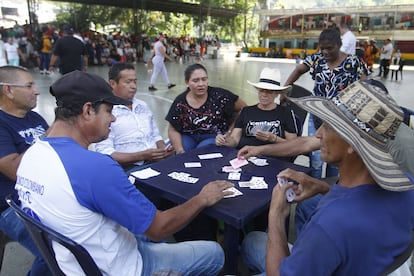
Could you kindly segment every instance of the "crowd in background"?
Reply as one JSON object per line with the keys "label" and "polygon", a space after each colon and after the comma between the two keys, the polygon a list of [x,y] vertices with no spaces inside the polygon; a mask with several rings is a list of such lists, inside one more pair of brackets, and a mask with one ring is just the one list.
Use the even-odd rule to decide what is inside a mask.
{"label": "crowd in background", "polygon": [[[151,54],[152,47],[157,40],[157,36],[152,36],[145,34],[137,35],[115,32],[106,34],[90,31],[80,33],[75,31],[73,36],[79,38],[87,47],[89,65],[107,65],[111,66],[114,62],[133,62],[142,61],[146,63]],[[0,28],[1,39],[6,43],[10,38],[15,46],[19,59],[18,64],[28,68],[36,68],[43,74],[48,74],[49,63],[54,44],[58,38],[62,36],[62,30],[48,25],[44,25],[39,27],[38,31],[31,31],[30,26],[16,26],[11,29],[7,29]],[[213,46],[219,48],[221,44],[218,36],[208,36],[200,38],[196,38],[187,36],[177,36],[166,35],[165,45],[167,49],[167,53],[177,61],[188,62],[192,59],[195,60],[202,60],[203,56],[207,54],[207,46]]]}

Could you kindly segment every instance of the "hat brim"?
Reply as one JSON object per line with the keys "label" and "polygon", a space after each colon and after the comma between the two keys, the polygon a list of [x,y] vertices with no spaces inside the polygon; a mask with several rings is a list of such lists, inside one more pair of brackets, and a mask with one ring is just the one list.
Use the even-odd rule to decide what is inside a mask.
{"label": "hat brim", "polygon": [[395,162],[385,146],[368,140],[364,138],[364,134],[356,129],[353,122],[344,114],[337,107],[331,100],[320,97],[311,96],[300,98],[289,98],[289,100],[328,123],[341,137],[357,151],[370,173],[379,186],[387,190],[394,191],[402,191],[414,189],[414,186],[400,168]]}
{"label": "hat brim", "polygon": [[274,84],[261,82],[256,83],[250,82],[248,79],[247,82],[253,86],[258,89],[262,89],[278,91],[286,90],[291,87],[291,85],[285,86],[279,86]]}
{"label": "hat brim", "polygon": [[113,96],[104,98],[100,101],[108,103],[115,105],[131,105],[132,103],[131,101],[123,99],[114,95]]}

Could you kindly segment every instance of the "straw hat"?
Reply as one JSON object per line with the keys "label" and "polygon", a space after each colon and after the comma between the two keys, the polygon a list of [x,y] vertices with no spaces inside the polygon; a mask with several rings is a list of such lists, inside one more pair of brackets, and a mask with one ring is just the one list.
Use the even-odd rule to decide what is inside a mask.
{"label": "straw hat", "polygon": [[[394,159],[387,148],[390,141],[394,139],[403,120],[404,113],[394,100],[381,88],[363,81],[359,81],[352,84],[340,92],[337,97],[330,99],[319,97],[288,98],[294,103],[328,123],[340,136],[356,150],[368,169],[371,175],[382,188],[392,191],[402,191],[414,189],[414,185],[407,175]],[[399,148],[399,152],[403,151],[405,145],[395,142],[393,146]]]}
{"label": "straw hat", "polygon": [[255,87],[255,88],[260,89],[273,90],[277,91],[284,90],[291,87],[290,85],[288,86],[281,86],[281,75],[279,70],[271,68],[266,67],[260,72],[259,82],[255,83],[251,82],[248,79],[247,82]]}

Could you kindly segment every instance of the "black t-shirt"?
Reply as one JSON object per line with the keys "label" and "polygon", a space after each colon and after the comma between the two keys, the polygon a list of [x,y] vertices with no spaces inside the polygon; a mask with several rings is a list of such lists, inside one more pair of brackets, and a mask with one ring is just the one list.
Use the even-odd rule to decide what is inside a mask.
{"label": "black t-shirt", "polygon": [[235,128],[242,128],[242,135],[237,148],[240,148],[246,145],[251,145],[255,146],[267,144],[269,143],[256,139],[255,134],[257,130],[268,131],[280,137],[285,138],[285,131],[291,133],[296,133],[296,129],[295,124],[296,124],[294,112],[290,108],[283,106],[278,106],[272,110],[262,110],[256,105],[243,108],[235,124]]}
{"label": "black t-shirt", "polygon": [[83,56],[87,54],[87,50],[85,44],[78,39],[70,35],[66,35],[57,40],[53,52],[54,55],[59,56],[59,68],[61,74],[65,74],[75,70],[79,70],[82,71],[83,67]]}

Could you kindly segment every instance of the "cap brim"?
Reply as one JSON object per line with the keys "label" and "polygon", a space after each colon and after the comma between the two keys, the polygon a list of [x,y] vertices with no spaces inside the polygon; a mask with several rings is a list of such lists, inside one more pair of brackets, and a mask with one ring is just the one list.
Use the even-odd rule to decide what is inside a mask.
{"label": "cap brim", "polygon": [[107,97],[101,100],[104,102],[116,105],[131,105],[132,103],[131,101],[123,99],[119,97],[115,96],[110,96],[112,97]]}
{"label": "cap brim", "polygon": [[290,85],[286,86],[280,86],[273,84],[261,82],[257,83],[250,82],[248,79],[247,82],[253,86],[258,89],[262,89],[278,91],[286,90],[291,87]]}
{"label": "cap brim", "polygon": [[300,98],[289,98],[289,100],[311,113],[320,118],[331,126],[339,135],[357,151],[372,176],[381,187],[387,190],[394,191],[402,191],[414,189],[414,186],[400,168],[394,161],[392,156],[388,152],[385,145],[381,145],[368,138],[364,138],[364,133],[353,127],[353,123],[347,116],[343,114],[331,100],[320,97],[311,96]]}

